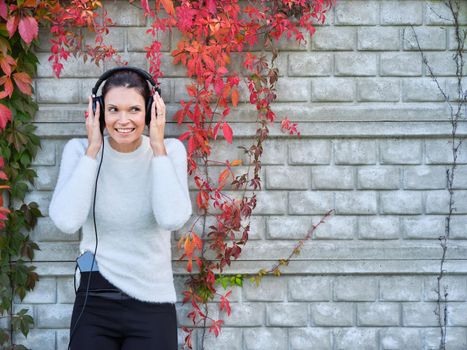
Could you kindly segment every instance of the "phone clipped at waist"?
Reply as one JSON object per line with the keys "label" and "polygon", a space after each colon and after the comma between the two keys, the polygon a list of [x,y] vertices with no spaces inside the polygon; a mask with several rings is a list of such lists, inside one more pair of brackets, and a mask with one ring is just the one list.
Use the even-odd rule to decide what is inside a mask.
{"label": "phone clipped at waist", "polygon": [[96,259],[95,259],[93,254],[89,251],[86,251],[82,254],[76,259],[80,272],[84,272],[99,271],[98,268]]}

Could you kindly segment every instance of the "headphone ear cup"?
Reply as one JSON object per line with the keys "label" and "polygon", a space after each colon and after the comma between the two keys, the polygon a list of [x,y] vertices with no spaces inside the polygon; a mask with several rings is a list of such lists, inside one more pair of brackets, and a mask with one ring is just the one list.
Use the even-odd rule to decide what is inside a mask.
{"label": "headphone ear cup", "polygon": [[146,125],[149,126],[151,119],[151,109],[154,99],[153,101],[153,96],[150,96],[147,103],[146,108]]}
{"label": "headphone ear cup", "polygon": [[96,96],[97,100],[99,103],[99,109],[100,115],[99,117],[100,129],[102,135],[105,127],[105,113],[104,102],[102,96]]}

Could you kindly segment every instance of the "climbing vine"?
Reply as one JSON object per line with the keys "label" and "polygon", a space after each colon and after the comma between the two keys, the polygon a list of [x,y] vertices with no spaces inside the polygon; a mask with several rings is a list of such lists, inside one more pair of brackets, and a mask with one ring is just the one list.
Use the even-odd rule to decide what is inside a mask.
{"label": "climbing vine", "polygon": [[[218,296],[220,310],[230,315],[229,291],[222,293],[218,285],[242,285],[244,276],[236,275],[226,281],[223,271],[239,256],[248,240],[250,228],[249,220],[257,204],[256,192],[263,186],[260,174],[264,142],[268,138],[270,128],[278,119],[271,106],[275,99],[279,70],[274,64],[278,54],[275,43],[282,38],[304,42],[306,36],[314,33],[316,24],[322,24],[334,0],[251,0],[241,4],[238,0],[202,0],[198,1],[142,0],[138,3],[152,24],[147,34],[152,36],[152,44],[145,48],[151,74],[156,80],[164,75],[160,70],[161,44],[157,39],[157,32],[177,30],[182,36],[172,54],[174,64],[183,65],[191,81],[186,87],[189,98],[180,102],[180,108],[173,117],[181,127],[187,127],[179,138],[187,141],[189,173],[193,176],[197,188],[196,199],[199,215],[177,243],[189,274],[183,301],[192,305],[193,309],[188,315],[194,326],[200,326],[218,335],[224,322],[220,319],[212,319],[207,312],[207,303]],[[8,287],[10,298],[2,298],[3,310],[9,310],[12,327],[9,333],[5,331],[4,343],[18,326],[25,335],[33,320],[24,312],[16,318],[11,313],[12,298],[15,292],[22,298],[34,285],[38,278],[29,264],[26,281],[17,281],[11,266],[20,266],[19,255],[32,259],[37,245],[30,240],[26,232],[33,227],[40,212],[35,203],[21,204],[20,209],[15,209],[16,201],[12,199],[17,181],[22,181],[23,195],[27,190],[23,183],[32,182],[36,174],[29,167],[39,143],[31,123],[37,106],[30,96],[31,78],[35,72],[36,59],[30,58],[28,67],[21,66],[19,57],[25,52],[32,56],[29,45],[37,40],[37,22],[45,23],[52,35],[50,59],[55,75],[59,77],[64,61],[71,55],[93,60],[98,64],[102,60],[115,59],[121,64],[128,64],[120,59],[113,48],[104,44],[104,37],[113,23],[99,1],[74,0],[66,5],[57,1],[19,1],[7,2],[0,0],[0,7],[2,43],[6,45],[15,37],[22,51],[3,50],[1,67],[4,74],[0,83],[5,89],[0,101],[0,119],[3,135],[13,140],[22,135],[21,147],[16,149],[13,142],[5,142],[1,146],[4,168],[1,190],[11,197],[0,213],[4,223],[0,235],[6,247],[13,247],[13,236],[23,237],[20,249],[8,255],[8,263],[2,264],[1,276]],[[247,161],[245,172],[236,176],[233,168],[243,165],[241,159],[225,160],[212,159],[212,147],[220,135],[231,144],[235,133],[229,121],[231,110],[244,102],[251,104],[257,111],[255,135],[252,144],[240,146]],[[298,125],[287,118],[281,118],[280,129],[290,134],[299,136]],[[279,266],[286,264],[292,255],[299,253],[300,243],[290,256],[268,271],[259,271],[256,281],[268,273],[279,274]],[[83,45],[83,30],[97,32],[95,46]],[[223,168],[214,180],[209,172],[211,164]],[[185,345],[190,348],[193,329],[183,328],[186,332]],[[233,64],[233,54],[242,56],[240,69]],[[21,162],[23,169],[13,172],[15,162]],[[16,77],[8,66],[23,74]],[[214,218],[214,223],[208,226],[207,218]],[[14,102],[22,98],[21,109]],[[201,219],[202,229],[196,229],[196,225]],[[261,53],[254,53],[254,47],[260,47]],[[137,6],[135,0],[129,0],[132,5]],[[246,92],[242,95],[242,83]],[[22,201],[25,197],[13,197]]]}

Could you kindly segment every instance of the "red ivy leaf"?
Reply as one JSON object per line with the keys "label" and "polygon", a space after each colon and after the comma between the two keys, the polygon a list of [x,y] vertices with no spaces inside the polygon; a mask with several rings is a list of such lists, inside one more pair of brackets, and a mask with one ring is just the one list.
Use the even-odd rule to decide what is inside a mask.
{"label": "red ivy leaf", "polygon": [[35,18],[34,18],[30,16],[25,16],[20,19],[19,23],[19,27],[18,27],[20,35],[25,42],[29,45],[34,38],[37,38],[38,34],[38,24]]}
{"label": "red ivy leaf", "polygon": [[227,122],[224,122],[223,127],[222,125],[223,134],[228,143],[232,143],[232,139],[233,133],[231,128]]}
{"label": "red ivy leaf", "polygon": [[16,16],[11,16],[8,20],[6,25],[9,34],[9,38],[11,38],[14,34],[16,32],[19,20],[20,19]]}
{"label": "red ivy leaf", "polygon": [[11,121],[12,113],[10,109],[4,105],[2,104],[0,104],[0,130],[2,130],[5,128],[8,121]]}
{"label": "red ivy leaf", "polygon": [[7,7],[4,0],[0,0],[0,16],[5,20],[7,20]]}

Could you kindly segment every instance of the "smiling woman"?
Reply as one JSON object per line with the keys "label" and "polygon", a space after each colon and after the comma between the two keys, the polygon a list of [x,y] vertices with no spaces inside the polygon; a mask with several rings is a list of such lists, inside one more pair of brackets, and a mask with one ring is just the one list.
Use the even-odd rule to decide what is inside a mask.
{"label": "smiling woman", "polygon": [[[102,88],[102,96],[90,96],[86,121],[87,139],[72,139],[66,145],[63,152],[59,176],[49,209],[49,216],[61,231],[71,233],[82,230],[79,283],[71,320],[70,335],[71,350],[91,349],[121,350],[152,349],[176,350],[177,346],[177,322],[175,304],[176,299],[171,262],[171,231],[181,228],[191,216],[192,209],[187,180],[187,155],[183,144],[177,139],[164,139],[165,105],[157,90],[152,97],[144,74],[130,70],[113,71]],[[142,134],[146,124],[149,128],[149,137]],[[86,256],[89,264],[81,264]],[[105,125],[108,135],[102,134]]]}

